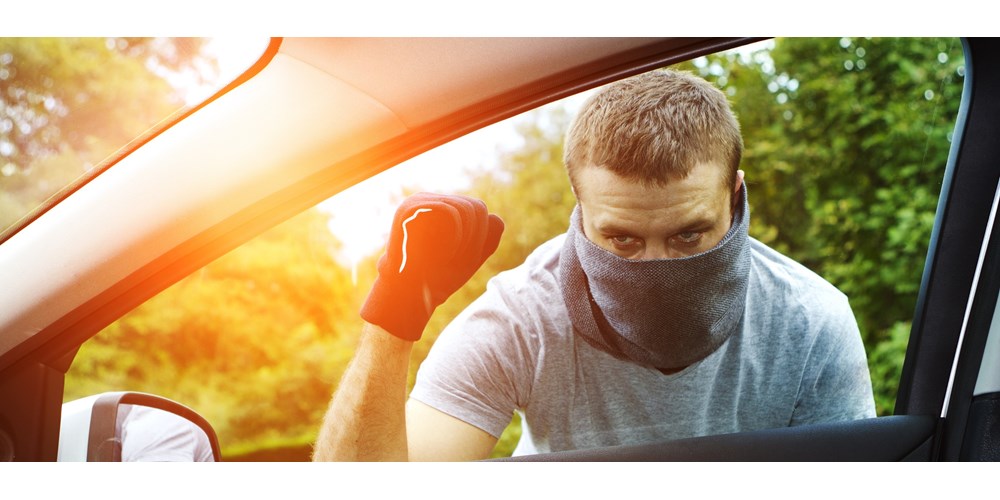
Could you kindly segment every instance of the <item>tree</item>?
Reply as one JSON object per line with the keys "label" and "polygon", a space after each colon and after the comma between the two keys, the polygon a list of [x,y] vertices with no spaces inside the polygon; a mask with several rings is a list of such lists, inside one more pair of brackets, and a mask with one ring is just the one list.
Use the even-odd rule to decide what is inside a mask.
{"label": "tree", "polygon": [[0,229],[6,228],[61,188],[91,169],[111,153],[183,105],[180,93],[167,81],[171,75],[191,72],[204,76],[214,70],[215,60],[201,52],[202,39],[104,38],[0,38]]}
{"label": "tree", "polygon": [[253,449],[280,442],[312,441],[335,384],[351,356],[361,321],[357,314],[361,295],[351,282],[349,272],[332,259],[339,245],[326,228],[327,216],[314,208],[263,234],[168,288],[106,328],[82,347],[66,379],[66,401],[108,390],[134,390],[160,394],[191,406],[212,422],[228,450]]}

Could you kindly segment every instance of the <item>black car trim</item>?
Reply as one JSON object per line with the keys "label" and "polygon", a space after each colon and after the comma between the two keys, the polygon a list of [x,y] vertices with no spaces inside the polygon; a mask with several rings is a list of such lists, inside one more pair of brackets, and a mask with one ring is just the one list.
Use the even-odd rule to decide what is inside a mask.
{"label": "black car trim", "polygon": [[952,367],[949,377],[940,414],[941,418],[947,418],[948,411],[962,350],[963,343],[966,337],[969,321],[977,295],[979,295],[979,285],[984,263],[992,237],[998,206],[1000,202],[1000,183],[998,183],[985,233],[983,237],[972,283],[969,291],[966,309],[963,318],[962,328],[959,332],[955,354],[953,358]]}
{"label": "black car trim", "polygon": [[885,417],[744,432],[682,439],[650,444],[558,452],[498,459],[498,461],[550,461],[573,462],[606,461],[711,461],[716,462],[737,461],[741,462],[764,461],[881,461],[926,460],[929,453],[927,444],[935,426],[935,418],[923,416],[891,416]]}

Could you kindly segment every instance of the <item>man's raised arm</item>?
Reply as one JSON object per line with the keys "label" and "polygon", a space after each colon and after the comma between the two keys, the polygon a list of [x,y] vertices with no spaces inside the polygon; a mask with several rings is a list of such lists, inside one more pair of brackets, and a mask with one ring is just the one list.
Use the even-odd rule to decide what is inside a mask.
{"label": "man's raised arm", "polygon": [[[357,352],[342,379],[325,416],[314,450],[314,460],[377,460],[440,459],[480,457],[482,448],[496,440],[479,429],[416,402],[406,405],[406,381],[412,343],[419,339],[434,309],[465,283],[496,249],[504,227],[501,218],[488,212],[482,201],[466,197],[419,193],[406,199],[396,211],[385,253],[378,262],[379,274],[360,313],[365,322]],[[413,432],[424,433],[436,428],[436,436],[413,436],[408,440],[420,449],[408,449],[407,427]],[[435,442],[446,437],[457,446]],[[408,424],[407,415],[417,420]]]}

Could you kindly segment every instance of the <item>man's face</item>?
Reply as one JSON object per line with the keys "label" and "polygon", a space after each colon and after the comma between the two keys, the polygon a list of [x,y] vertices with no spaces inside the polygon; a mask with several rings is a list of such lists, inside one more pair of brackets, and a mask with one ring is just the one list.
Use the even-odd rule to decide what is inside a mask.
{"label": "man's face", "polygon": [[623,258],[642,260],[686,257],[709,250],[718,244],[731,226],[733,194],[742,186],[743,172],[738,172],[736,186],[728,189],[723,182],[724,168],[717,163],[702,163],[695,166],[686,178],[672,180],[663,186],[647,186],[621,178],[607,169],[599,167],[586,167],[576,174],[577,196],[582,212],[584,232],[587,238],[599,246]]}

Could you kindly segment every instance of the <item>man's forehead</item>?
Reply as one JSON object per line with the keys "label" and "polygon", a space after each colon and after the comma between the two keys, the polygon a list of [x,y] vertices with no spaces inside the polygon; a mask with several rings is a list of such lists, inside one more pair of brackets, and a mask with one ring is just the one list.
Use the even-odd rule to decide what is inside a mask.
{"label": "man's forehead", "polygon": [[598,214],[593,224],[589,223],[584,214],[584,224],[590,226],[593,237],[626,235],[644,238],[654,238],[688,232],[695,232],[700,233],[709,232],[718,227],[723,222],[714,217],[704,213],[694,213],[688,212],[679,214],[675,217],[659,217],[655,216],[639,219],[621,219],[606,213]]}
{"label": "man's forehead", "polygon": [[692,196],[705,197],[716,197],[728,199],[730,190],[727,186],[723,168],[716,164],[700,163],[683,176],[670,176],[666,182],[627,178],[620,175],[610,168],[599,166],[588,166],[581,169],[575,177],[574,191],[581,202],[595,201],[598,199],[621,198],[621,202],[626,204],[641,203],[658,200],[662,203],[668,203],[672,200],[683,200]]}

